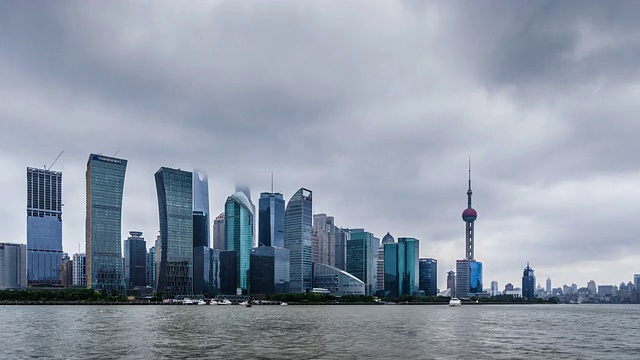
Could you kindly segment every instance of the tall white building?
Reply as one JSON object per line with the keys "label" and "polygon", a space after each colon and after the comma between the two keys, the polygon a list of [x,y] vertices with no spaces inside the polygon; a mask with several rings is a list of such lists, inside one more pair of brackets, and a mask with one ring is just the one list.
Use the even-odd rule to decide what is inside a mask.
{"label": "tall white building", "polygon": [[497,281],[492,281],[491,284],[490,290],[490,294],[492,297],[500,294],[498,283]]}

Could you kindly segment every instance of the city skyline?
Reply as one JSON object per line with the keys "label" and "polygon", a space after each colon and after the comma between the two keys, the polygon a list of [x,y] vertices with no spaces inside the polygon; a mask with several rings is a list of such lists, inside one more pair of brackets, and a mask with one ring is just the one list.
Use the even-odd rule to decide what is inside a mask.
{"label": "city skyline", "polygon": [[[5,190],[0,215],[4,231],[1,242],[26,243],[25,168],[49,165],[62,150],[66,151],[51,170],[64,173],[63,250],[72,254],[85,239],[84,165],[88,153],[116,154],[129,160],[123,195],[121,242],[132,229],[146,233],[149,247],[159,228],[153,174],[159,167],[202,168],[209,174],[211,217],[219,214],[237,182],[249,183],[254,193],[270,190],[270,173],[275,173],[275,190],[289,199],[300,186],[314,190],[314,213],[329,213],[340,227],[365,228],[377,236],[414,237],[421,240],[420,256],[438,259],[440,286],[465,249],[459,215],[468,153],[474,161],[474,205],[483,216],[475,231],[475,257],[484,263],[484,282],[517,283],[526,260],[534,264],[539,279],[552,278],[555,284],[596,282],[615,285],[640,273],[640,260],[632,238],[633,206],[640,197],[635,186],[639,179],[636,134],[640,126],[634,117],[637,76],[636,39],[628,37],[636,27],[636,12],[614,4],[594,3],[577,8],[569,4],[503,3],[500,15],[488,4],[420,4],[409,2],[368,5],[342,4],[331,11],[331,4],[281,5],[217,3],[195,5],[189,9],[177,9],[167,3],[148,8],[126,3],[116,9],[102,3],[71,7],[15,2],[0,5],[0,38],[5,42],[0,133],[0,186]],[[345,23],[344,17],[363,19]]]}

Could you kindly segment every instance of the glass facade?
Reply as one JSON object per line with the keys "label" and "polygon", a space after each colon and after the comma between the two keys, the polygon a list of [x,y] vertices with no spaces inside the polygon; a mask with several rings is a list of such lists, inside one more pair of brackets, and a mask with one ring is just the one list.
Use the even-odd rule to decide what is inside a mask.
{"label": "glass facade", "polygon": [[73,255],[73,278],[72,283],[76,286],[86,286],[86,281],[87,277],[86,273],[87,269],[86,264],[86,254],[82,253],[77,253]]}
{"label": "glass facade", "polygon": [[124,241],[124,270],[125,284],[128,289],[132,289],[137,286],[144,287],[147,285],[147,273],[146,269],[147,261],[147,254],[146,243],[143,237],[141,237],[142,232],[132,231],[130,233],[130,237]]}
{"label": "glass facade", "polygon": [[197,170],[194,170],[193,177],[193,247],[210,247],[209,212],[208,178],[206,174]]}
{"label": "glass facade", "polygon": [[155,290],[156,286],[156,256],[155,245],[149,249],[149,250],[146,256],[146,284]]}
{"label": "glass facade", "polygon": [[379,245],[379,239],[375,238],[372,233],[366,232],[361,229],[350,230],[350,239],[347,243],[346,271],[361,280],[365,283],[366,291],[366,295],[374,295],[377,287],[377,260]]}
{"label": "glass facade", "polygon": [[312,192],[306,188],[301,188],[292,196],[287,205],[285,212],[285,224],[284,247],[290,251],[290,291],[293,293],[303,293],[312,288],[313,277],[312,256],[312,240],[311,240],[313,228],[312,217]]}
{"label": "glass facade", "polygon": [[522,297],[530,300],[535,298],[535,292],[536,280],[533,269],[529,267],[529,263],[523,272],[522,283]]}
{"label": "glass facade", "polygon": [[62,276],[61,272],[62,260],[62,173],[43,169],[27,168],[27,276],[29,286],[51,286],[61,285]]}
{"label": "glass facade", "polygon": [[314,257],[318,259],[313,262],[317,262],[334,266],[336,261],[335,260],[336,226],[335,227],[334,217],[323,214],[315,214],[313,217],[313,233],[317,241],[317,246],[315,243],[313,247]]}
{"label": "glass facade", "polygon": [[209,251],[210,257],[209,278],[210,292],[214,294],[219,294],[221,291],[221,271],[220,250],[216,249],[210,249]]}
{"label": "glass facade", "polygon": [[387,296],[394,297],[405,295],[417,295],[419,292],[419,240],[412,238],[399,238],[397,243],[388,243],[384,245],[385,292]]}
{"label": "glass facade", "polygon": [[289,293],[290,272],[289,259],[289,250],[281,248],[266,246],[263,246],[252,249],[251,254],[250,286],[251,294],[265,294],[267,295],[279,293]]}
{"label": "glass facade", "polygon": [[470,286],[469,289],[469,293],[474,294],[478,294],[483,292],[483,288],[482,263],[477,261],[469,261],[469,282]]}
{"label": "glass facade", "polygon": [[430,258],[420,258],[419,261],[419,290],[424,292],[425,296],[436,296],[438,291],[437,290],[437,260]]}
{"label": "glass facade", "polygon": [[232,250],[230,251],[220,251],[219,256],[220,266],[219,264],[220,272],[220,293],[227,295],[235,295],[237,287],[237,252]]}
{"label": "glass facade", "polygon": [[456,271],[455,292],[455,296],[459,298],[465,298],[469,297],[470,284],[469,277],[469,260],[456,260]]}
{"label": "glass facade", "polygon": [[193,210],[192,173],[180,170],[161,167],[155,174],[159,211],[160,235],[161,242],[160,265],[158,273],[157,291],[162,293],[165,298],[174,298],[179,295],[191,295],[193,291]]}
{"label": "glass facade", "polygon": [[217,249],[222,251],[226,250],[225,222],[225,213],[223,212],[217,216],[214,220],[213,229],[213,249]]}
{"label": "glass facade", "polygon": [[335,227],[334,231],[336,235],[335,238],[335,248],[334,255],[335,267],[342,270],[346,270],[346,245],[349,238],[349,232],[341,228]]}
{"label": "glass facade", "polygon": [[244,292],[248,292],[249,288],[250,253],[254,242],[254,236],[253,232],[254,226],[254,219],[253,206],[247,197],[244,192],[239,191],[228,197],[225,206],[225,227],[226,249],[236,251],[237,256],[236,267],[236,287],[240,289]]}
{"label": "glass facade", "polygon": [[316,263],[314,266],[313,287],[327,289],[330,293],[337,296],[352,295],[364,295],[366,294],[364,282],[348,272],[326,264]]}
{"label": "glass facade", "polygon": [[194,247],[194,258],[193,263],[194,267],[193,282],[194,282],[193,289],[193,294],[203,294],[212,292],[211,279],[211,249],[205,246],[198,247]]}
{"label": "glass facade", "polygon": [[27,285],[27,246],[24,244],[4,243],[0,243],[0,290],[9,289],[16,289],[25,288]]}
{"label": "glass facade", "polygon": [[260,194],[259,205],[259,223],[258,238],[259,246],[263,246],[284,247],[284,227],[285,203],[283,195],[279,193],[270,193],[264,192]]}
{"label": "glass facade", "polygon": [[125,287],[123,273],[122,246],[121,235],[122,200],[127,160],[104,156],[95,154],[91,154],[88,161],[86,176],[86,243],[87,265],[87,287],[101,291],[110,292],[114,290],[123,295],[125,294]]}

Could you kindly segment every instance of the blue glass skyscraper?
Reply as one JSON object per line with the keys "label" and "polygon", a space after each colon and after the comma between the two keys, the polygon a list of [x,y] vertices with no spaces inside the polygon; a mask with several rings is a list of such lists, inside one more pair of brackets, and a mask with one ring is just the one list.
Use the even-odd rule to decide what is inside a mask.
{"label": "blue glass skyscraper", "polygon": [[385,291],[388,296],[395,297],[405,295],[416,295],[419,291],[419,240],[412,238],[398,238],[398,243],[388,243],[384,245]]}
{"label": "blue glass skyscraper", "polygon": [[87,163],[86,180],[86,243],[87,265],[87,287],[98,290],[108,292],[114,290],[121,294],[125,293],[123,270],[121,232],[122,200],[127,160],[95,154],[91,154]]}
{"label": "blue glass skyscraper", "polygon": [[178,295],[191,295],[193,291],[193,206],[192,173],[185,171],[162,167],[155,174],[155,178],[158,200],[161,247],[157,286],[157,291],[163,293],[164,298],[173,298]]}
{"label": "blue glass skyscraper", "polygon": [[522,297],[530,300],[535,298],[535,293],[536,279],[534,274],[534,270],[530,267],[528,262],[527,267],[523,269],[522,286]]}
{"label": "blue glass skyscraper", "polygon": [[312,215],[312,192],[306,188],[301,188],[292,196],[287,205],[285,212],[285,224],[284,247],[290,250],[290,291],[293,293],[302,293],[312,288],[313,280],[312,247],[312,240],[311,240],[313,228]]}
{"label": "blue glass skyscraper", "polygon": [[426,296],[437,296],[437,260],[432,258],[420,258],[419,261],[419,290],[424,292]]}
{"label": "blue glass skyscraper", "polygon": [[208,179],[206,174],[197,170],[194,170],[193,175],[193,244],[194,248],[203,246],[210,247],[210,231],[209,208]]}
{"label": "blue glass skyscraper", "polygon": [[375,295],[377,284],[377,258],[379,247],[379,240],[373,234],[362,229],[352,229],[350,232],[350,238],[347,242],[346,265],[346,271],[364,282],[365,284],[366,295]]}
{"label": "blue glass skyscraper", "polygon": [[254,226],[254,221],[253,205],[246,196],[244,192],[238,191],[227,198],[225,205],[225,229],[226,251],[235,251],[237,256],[236,267],[236,286],[243,292],[249,291],[249,284],[250,256],[254,241],[254,236],[253,232]]}
{"label": "blue glass skyscraper", "polygon": [[125,283],[127,289],[132,289],[137,286],[139,287],[143,287],[147,285],[147,275],[146,271],[147,255],[146,243],[143,237],[141,237],[142,232],[136,231],[130,231],[130,237],[124,241],[124,257],[125,267],[124,271]]}
{"label": "blue glass skyscraper", "polygon": [[62,245],[62,173],[45,169],[27,168],[27,278],[29,286],[50,286],[61,285]]}
{"label": "blue glass skyscraper", "polygon": [[259,246],[263,246],[284,247],[284,228],[285,206],[285,202],[282,194],[278,193],[272,193],[264,192],[260,194],[259,205],[259,223],[258,240]]}

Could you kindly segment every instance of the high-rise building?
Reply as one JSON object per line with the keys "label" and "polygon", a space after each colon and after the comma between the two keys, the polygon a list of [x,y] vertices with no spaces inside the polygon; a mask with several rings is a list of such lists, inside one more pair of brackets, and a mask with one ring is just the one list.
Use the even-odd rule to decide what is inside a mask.
{"label": "high-rise building", "polygon": [[494,280],[495,281],[491,281],[490,296],[495,296],[500,295],[499,287],[498,282]]}
{"label": "high-rise building", "polygon": [[[193,294],[205,294],[213,292],[211,281],[211,249],[206,246],[193,247],[193,264],[194,268],[193,281]],[[198,271],[194,270],[198,268]]]}
{"label": "high-rise building", "polygon": [[61,286],[62,246],[62,172],[27,167],[27,277],[29,286]]}
{"label": "high-rise building", "polygon": [[225,251],[226,249],[225,222],[225,212],[221,212],[214,220],[213,231],[213,249],[217,249],[221,251]]}
{"label": "high-rise building", "polygon": [[387,296],[394,297],[405,295],[418,295],[419,291],[419,240],[414,238],[398,238],[398,243],[393,243],[385,244],[384,254],[385,258],[384,264],[385,270],[385,292]]}
{"label": "high-rise building", "polygon": [[383,294],[384,288],[384,244],[392,244],[396,242],[392,235],[388,232],[382,239],[381,243],[378,250],[377,265],[377,278],[376,293],[379,293]]}
{"label": "high-rise building", "polygon": [[419,290],[424,292],[426,296],[436,296],[438,292],[437,285],[437,260],[432,258],[420,258],[419,261]]}
{"label": "high-rise building", "polygon": [[87,163],[86,180],[86,239],[87,269],[87,287],[106,292],[117,291],[120,295],[125,295],[125,289],[123,269],[121,233],[122,207],[122,201],[127,160],[95,154],[91,154]]}
{"label": "high-rise building", "polygon": [[346,271],[364,282],[365,284],[366,295],[375,295],[377,284],[377,259],[379,244],[379,239],[375,237],[372,233],[364,231],[363,229],[352,229],[350,232],[350,240],[347,241],[347,252]]}
{"label": "high-rise building", "polygon": [[633,280],[634,286],[637,291],[640,291],[640,274],[634,274],[634,276]]}
{"label": "high-rise building", "polygon": [[191,295],[193,290],[193,205],[192,172],[162,167],[155,174],[159,213],[161,248],[160,268],[158,274],[157,291],[162,293],[165,298],[173,298],[178,295]]}
{"label": "high-rise building", "polygon": [[477,212],[472,207],[471,171],[470,162],[469,163],[469,168],[468,189],[467,193],[468,201],[468,207],[462,212],[462,220],[466,223],[465,242],[465,258],[456,262],[456,297],[465,297],[483,292],[482,283],[482,263],[475,260],[474,251],[474,224],[477,217]]}
{"label": "high-rise building", "polygon": [[522,297],[530,300],[536,297],[536,278],[533,274],[533,269],[529,267],[529,263],[527,261],[527,266],[522,273]]}
{"label": "high-rise building", "polygon": [[87,286],[87,271],[86,258],[86,254],[82,253],[77,253],[73,255],[73,277],[72,284],[75,286]]}
{"label": "high-rise building", "polygon": [[260,194],[259,205],[259,221],[258,240],[259,246],[263,246],[284,247],[284,229],[285,203],[283,195],[280,193],[272,193],[264,192]]}
{"label": "high-rise building", "polygon": [[447,272],[447,289],[451,289],[451,296],[453,297],[457,296],[455,295],[456,285],[456,276],[454,271],[451,270]]}
{"label": "high-rise building", "polygon": [[334,231],[336,235],[334,257],[335,255],[335,267],[341,270],[346,270],[346,245],[349,238],[349,230],[336,227]]}
{"label": "high-rise building", "polygon": [[312,191],[301,187],[290,199],[285,210],[285,226],[284,247],[290,250],[290,291],[293,293],[302,293],[312,288],[313,277],[312,258],[312,243],[311,239],[313,230],[312,217]]}
{"label": "high-rise building", "polygon": [[289,255],[289,250],[281,247],[263,246],[251,249],[250,284],[251,294],[263,294],[267,295],[281,293],[289,293],[290,274]]}
{"label": "high-rise building", "polygon": [[236,294],[237,286],[237,261],[238,259],[237,252],[233,250],[228,250],[226,251],[220,251],[219,254],[220,278],[220,293],[227,295],[232,295]]}
{"label": "high-rise building", "polygon": [[236,262],[236,288],[246,293],[249,289],[250,254],[254,243],[254,221],[253,205],[249,200],[244,192],[238,191],[227,198],[225,205],[225,227],[226,247],[227,251],[235,251],[238,258]]}
{"label": "high-rise building", "polygon": [[588,290],[590,295],[594,295],[597,294],[597,288],[596,283],[594,280],[590,280],[587,284],[587,288]]}
{"label": "high-rise building", "polygon": [[141,287],[145,287],[147,283],[146,273],[147,253],[146,243],[140,231],[130,231],[130,237],[124,241],[124,270],[125,284],[128,289],[132,289],[137,286]]}
{"label": "high-rise building", "polygon": [[546,285],[545,292],[550,294],[552,291],[552,282],[550,278],[548,277],[546,280]]}
{"label": "high-rise building", "polygon": [[24,244],[4,243],[0,243],[0,290],[9,289],[16,289],[25,288],[27,285],[27,246]]}
{"label": "high-rise building", "polygon": [[157,292],[158,282],[158,278],[160,270],[162,254],[162,241],[160,237],[160,235],[157,235],[155,243],[155,269],[154,284],[155,284],[154,288]]}
{"label": "high-rise building", "polygon": [[209,205],[208,182],[207,174],[194,169],[193,176],[193,248],[203,246],[210,247],[209,232],[210,225],[209,220]]}
{"label": "high-rise building", "polygon": [[72,285],[73,275],[73,261],[72,261],[67,253],[63,253],[62,260],[62,285],[64,288],[68,288]]}
{"label": "high-rise building", "polygon": [[146,284],[155,290],[156,286],[156,250],[155,246],[151,247],[146,255]]}
{"label": "high-rise building", "polygon": [[313,286],[317,288],[327,289],[329,293],[336,296],[355,295],[365,295],[365,285],[363,281],[345,271],[326,264],[316,263],[312,266],[314,267],[313,276]]}
{"label": "high-rise building", "polygon": [[336,232],[337,228],[335,225],[334,217],[322,213],[313,215],[313,233],[317,239],[317,250],[314,250],[314,253],[317,252],[317,258],[315,262],[326,264],[334,267],[335,261],[335,254]]}
{"label": "high-rise building", "polygon": [[221,292],[221,268],[220,253],[221,253],[219,249],[210,249],[209,253],[210,255],[210,268],[209,279],[210,293],[217,294]]}

